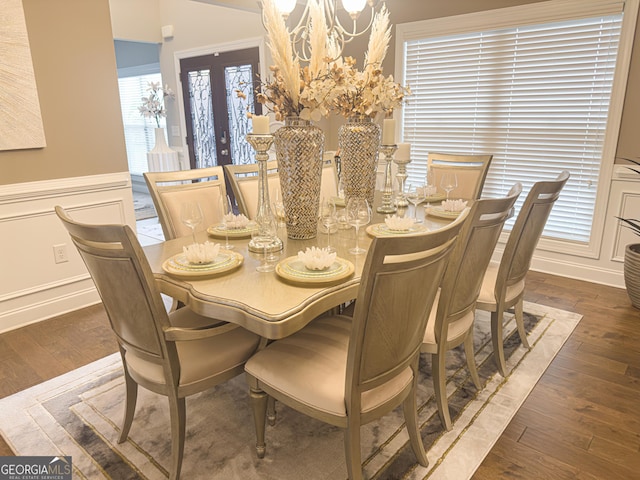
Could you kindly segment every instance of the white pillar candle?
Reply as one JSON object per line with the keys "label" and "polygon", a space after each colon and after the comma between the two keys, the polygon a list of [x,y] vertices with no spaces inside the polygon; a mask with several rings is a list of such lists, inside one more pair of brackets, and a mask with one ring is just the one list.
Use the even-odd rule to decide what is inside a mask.
{"label": "white pillar candle", "polygon": [[385,145],[395,145],[395,130],[396,126],[395,119],[389,118],[391,119],[383,119],[382,144]]}
{"label": "white pillar candle", "polygon": [[396,159],[401,160],[410,160],[410,148],[411,144],[407,143],[399,143],[398,146],[395,156]]}
{"label": "white pillar candle", "polygon": [[252,115],[252,134],[269,134],[269,120],[268,116],[264,116]]}

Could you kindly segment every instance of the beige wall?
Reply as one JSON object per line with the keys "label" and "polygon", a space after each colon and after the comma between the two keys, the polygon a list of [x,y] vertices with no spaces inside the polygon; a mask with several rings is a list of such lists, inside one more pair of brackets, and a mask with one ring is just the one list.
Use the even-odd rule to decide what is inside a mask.
{"label": "beige wall", "polygon": [[111,31],[108,0],[23,0],[24,9],[43,121],[47,146],[41,149],[0,151],[0,184],[7,184],[128,171],[119,99],[114,49]]}

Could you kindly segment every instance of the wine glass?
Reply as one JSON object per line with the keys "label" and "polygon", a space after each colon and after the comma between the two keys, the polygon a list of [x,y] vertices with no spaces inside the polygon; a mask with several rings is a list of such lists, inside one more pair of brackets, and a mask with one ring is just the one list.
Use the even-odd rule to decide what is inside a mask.
{"label": "wine glass", "polygon": [[223,248],[230,250],[235,247],[229,243],[228,230],[227,219],[227,215],[231,214],[233,210],[232,209],[230,198],[226,195],[221,192],[219,197],[220,209],[222,213],[222,219],[221,224],[225,233],[225,243]]}
{"label": "wine glass", "polygon": [[[273,251],[269,251],[270,242],[265,240],[263,243],[263,263],[256,267],[256,270],[260,272],[270,272],[275,270],[275,263],[277,258]],[[261,232],[259,231],[254,232],[253,235],[275,237],[277,233],[277,223],[274,217],[272,215],[271,217],[264,219],[261,225]]]}
{"label": "wine glass", "polygon": [[324,199],[321,203],[320,212],[320,220],[322,224],[326,229],[327,235],[327,246],[326,248],[328,252],[335,252],[335,248],[331,247],[330,240],[331,229],[337,225],[337,218],[336,213],[335,204],[328,200]]}
{"label": "wine glass", "polygon": [[370,209],[367,200],[363,198],[353,197],[349,199],[347,206],[347,220],[350,225],[354,226],[356,234],[356,240],[354,248],[349,249],[349,253],[356,255],[362,254],[366,252],[366,250],[359,247],[359,228],[364,225],[368,224],[370,220]]}
{"label": "wine glass", "polygon": [[422,220],[418,220],[417,213],[418,204],[422,202],[425,198],[424,191],[424,186],[410,184],[408,190],[407,196],[407,200],[413,205],[414,209],[414,223],[422,223]]}
{"label": "wine glass", "polygon": [[448,172],[443,173],[441,178],[440,185],[446,193],[446,199],[449,200],[449,196],[450,192],[454,190],[458,186],[457,175],[454,173]]}
{"label": "wine glass", "polygon": [[434,196],[437,192],[437,188],[435,182],[434,175],[432,169],[428,168],[427,173],[425,177],[425,184],[424,191],[427,202],[426,208],[429,209],[431,206],[430,202],[430,198]]}
{"label": "wine glass", "polygon": [[276,189],[274,192],[274,197],[273,206],[274,214],[276,218],[278,228],[279,227],[285,227],[286,223],[285,211],[283,201],[281,196],[280,189]]}
{"label": "wine glass", "polygon": [[181,206],[181,220],[184,225],[190,228],[192,232],[193,240],[194,244],[197,243],[195,232],[195,228],[203,221],[203,214],[200,206],[197,201],[184,201]]}

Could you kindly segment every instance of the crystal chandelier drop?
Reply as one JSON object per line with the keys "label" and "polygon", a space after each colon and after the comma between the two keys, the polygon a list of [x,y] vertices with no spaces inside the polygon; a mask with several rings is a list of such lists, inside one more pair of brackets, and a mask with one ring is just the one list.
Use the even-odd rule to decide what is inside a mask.
{"label": "crystal chandelier drop", "polygon": [[[372,25],[376,8],[380,0],[341,0],[342,6],[348,15],[351,25],[344,26],[338,17],[338,0],[318,0],[325,15],[325,19],[329,33],[329,43],[334,46],[334,53],[337,58],[341,55],[345,44],[368,31]],[[309,61],[310,54],[309,45],[311,22],[309,0],[306,0],[302,14],[297,24],[290,29],[294,53],[301,61]],[[297,5],[298,0],[274,0],[275,5],[283,16],[287,20]],[[366,22],[359,26],[358,22],[363,11],[368,6],[369,13],[364,15]]]}

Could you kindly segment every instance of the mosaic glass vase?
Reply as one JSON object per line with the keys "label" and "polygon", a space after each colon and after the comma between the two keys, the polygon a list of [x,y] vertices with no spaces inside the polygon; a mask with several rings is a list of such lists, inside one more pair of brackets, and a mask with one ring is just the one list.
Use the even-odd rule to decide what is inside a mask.
{"label": "mosaic glass vase", "polygon": [[376,177],[376,172],[379,154],[379,147],[381,139],[381,129],[379,125],[373,122],[371,118],[366,116],[355,116],[349,118],[347,122],[338,129],[338,142],[341,159],[341,178],[346,202],[353,197],[365,198],[372,207],[374,197]]}
{"label": "mosaic glass vase", "polygon": [[298,117],[286,117],[284,126],[274,132],[274,141],[282,196],[285,212],[287,231],[287,236],[292,239],[306,239],[315,238],[317,234],[319,203],[323,153],[324,149],[324,134],[321,129]]}

